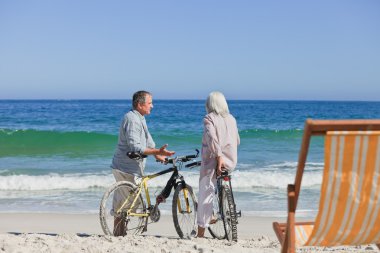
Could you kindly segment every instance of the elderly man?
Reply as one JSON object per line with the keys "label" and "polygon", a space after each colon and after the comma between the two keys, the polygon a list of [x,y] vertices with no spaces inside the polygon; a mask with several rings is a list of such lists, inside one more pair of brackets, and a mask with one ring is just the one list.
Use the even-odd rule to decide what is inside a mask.
{"label": "elderly man", "polygon": [[[142,177],[145,166],[146,160],[147,159],[139,160],[130,159],[126,154],[129,152],[137,152],[144,155],[154,155],[157,160],[164,162],[167,156],[172,156],[175,152],[166,150],[167,144],[158,149],[155,148],[155,144],[149,132],[144,116],[149,115],[153,107],[152,96],[148,91],[139,91],[134,94],[132,103],[133,109],[126,113],[121,123],[119,131],[118,142],[111,166],[116,181],[128,181],[135,184],[135,177]],[[126,233],[125,225],[120,218],[115,217],[114,224],[114,236],[124,236]],[[114,199],[114,205],[117,200]]]}

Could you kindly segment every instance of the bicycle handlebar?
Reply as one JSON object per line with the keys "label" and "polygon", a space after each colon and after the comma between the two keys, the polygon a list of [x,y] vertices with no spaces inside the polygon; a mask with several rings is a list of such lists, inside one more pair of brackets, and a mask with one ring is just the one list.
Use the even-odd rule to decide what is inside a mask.
{"label": "bicycle handlebar", "polygon": [[197,167],[201,165],[201,161],[198,161],[188,164],[185,165],[186,168],[192,168]]}
{"label": "bicycle handlebar", "polygon": [[[190,161],[195,158],[197,158],[199,154],[199,150],[197,149],[196,148],[196,153],[195,155],[179,156],[172,158],[167,158],[165,159],[165,163],[171,163],[171,164],[179,162],[186,162]],[[147,157],[148,156],[137,152],[128,152],[127,155],[130,159],[139,160]]]}
{"label": "bicycle handlebar", "polygon": [[197,158],[199,154],[199,150],[197,149],[196,148],[196,153],[195,155],[179,156],[172,158],[167,158],[165,159],[165,163],[170,163],[172,164],[178,162],[186,162],[190,161],[195,158]]}

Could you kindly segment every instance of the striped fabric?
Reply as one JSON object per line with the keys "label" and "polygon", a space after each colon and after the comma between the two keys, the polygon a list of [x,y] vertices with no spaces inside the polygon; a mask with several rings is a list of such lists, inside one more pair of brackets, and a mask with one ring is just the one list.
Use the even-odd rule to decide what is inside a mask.
{"label": "striped fabric", "polygon": [[314,227],[312,225],[304,226],[296,226],[296,242],[297,246],[326,246],[349,245],[356,245],[376,243],[380,243],[380,131],[333,131],[327,133],[325,140],[325,165],[318,213]]}
{"label": "striped fabric", "polygon": [[304,246],[309,238],[312,232],[314,225],[296,225],[295,227],[296,243],[296,247]]}

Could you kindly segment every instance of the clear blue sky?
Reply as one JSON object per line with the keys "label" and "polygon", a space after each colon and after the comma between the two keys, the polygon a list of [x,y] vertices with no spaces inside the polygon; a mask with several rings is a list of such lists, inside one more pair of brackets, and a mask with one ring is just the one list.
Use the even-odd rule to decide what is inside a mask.
{"label": "clear blue sky", "polygon": [[337,0],[297,1],[289,0],[248,1],[197,0],[185,1],[179,0],[121,1],[67,0],[58,1],[48,0],[0,1],[0,99],[28,98],[33,99],[99,99],[129,99],[134,91],[141,89],[150,90],[156,99],[186,98],[191,99],[204,99],[211,90],[220,90],[230,99],[362,100],[380,100],[380,1]]}

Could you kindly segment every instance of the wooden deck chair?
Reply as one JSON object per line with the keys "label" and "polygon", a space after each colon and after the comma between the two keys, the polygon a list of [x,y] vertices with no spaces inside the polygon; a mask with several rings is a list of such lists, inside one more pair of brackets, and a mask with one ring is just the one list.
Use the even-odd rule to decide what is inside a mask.
{"label": "wooden deck chair", "polygon": [[[331,246],[376,244],[380,249],[380,120],[314,120],[308,119],[305,123],[304,131],[294,184],[288,185],[288,214],[287,223],[273,222],[274,230],[282,246],[282,252],[295,252],[296,247],[303,246]],[[325,135],[325,158],[318,213],[314,222],[295,222],[295,214],[311,137],[315,135]]]}

